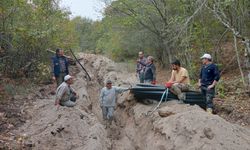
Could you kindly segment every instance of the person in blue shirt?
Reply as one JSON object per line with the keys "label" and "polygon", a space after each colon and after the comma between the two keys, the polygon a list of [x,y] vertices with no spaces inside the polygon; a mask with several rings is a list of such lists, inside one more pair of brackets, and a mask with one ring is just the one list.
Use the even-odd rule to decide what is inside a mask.
{"label": "person in blue shirt", "polygon": [[201,69],[198,84],[199,86],[203,95],[206,97],[206,108],[207,112],[212,113],[213,111],[213,99],[215,95],[215,87],[220,78],[220,74],[217,65],[216,65],[212,62],[212,58],[210,54],[205,54],[201,57],[203,65]]}
{"label": "person in blue shirt", "polygon": [[52,78],[54,80],[56,80],[57,86],[57,87],[64,81],[64,77],[69,74],[69,72],[68,68],[69,64],[67,59],[64,55],[64,53],[62,49],[56,49],[56,54],[53,58],[52,56],[52,75],[53,73]]}

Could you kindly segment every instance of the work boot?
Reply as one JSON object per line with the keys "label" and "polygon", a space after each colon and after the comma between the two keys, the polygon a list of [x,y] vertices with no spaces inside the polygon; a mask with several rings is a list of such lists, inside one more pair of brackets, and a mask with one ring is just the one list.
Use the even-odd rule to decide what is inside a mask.
{"label": "work boot", "polygon": [[207,108],[206,110],[209,114],[213,114],[213,112],[212,108]]}
{"label": "work boot", "polygon": [[185,93],[181,93],[178,95],[179,103],[180,104],[184,104],[184,99],[185,101],[186,97]]}

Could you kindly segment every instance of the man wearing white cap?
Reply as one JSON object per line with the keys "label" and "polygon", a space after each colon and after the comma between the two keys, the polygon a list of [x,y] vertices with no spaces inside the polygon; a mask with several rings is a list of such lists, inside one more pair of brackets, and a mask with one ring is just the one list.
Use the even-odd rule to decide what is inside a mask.
{"label": "man wearing white cap", "polygon": [[106,126],[108,125],[108,121],[110,125],[111,124],[113,119],[113,114],[116,103],[116,100],[117,94],[121,93],[130,89],[126,88],[124,88],[113,86],[112,87],[112,82],[111,80],[107,80],[106,82],[106,86],[102,88],[100,95],[100,105],[102,109],[103,117],[103,118],[106,122]]}
{"label": "man wearing white cap", "polygon": [[206,97],[206,107],[207,112],[212,113],[213,111],[213,100],[215,93],[215,88],[216,84],[219,80],[220,78],[220,74],[217,66],[213,63],[212,62],[212,58],[210,54],[205,54],[201,57],[203,65],[201,69],[199,79],[198,84],[201,89],[202,94]]}
{"label": "man wearing white cap", "polygon": [[64,78],[64,82],[60,84],[61,85],[57,88],[56,93],[56,98],[55,105],[57,106],[61,105],[62,106],[72,107],[75,106],[76,103],[75,103],[77,95],[75,91],[70,85],[73,84],[73,77],[69,75],[66,75]]}

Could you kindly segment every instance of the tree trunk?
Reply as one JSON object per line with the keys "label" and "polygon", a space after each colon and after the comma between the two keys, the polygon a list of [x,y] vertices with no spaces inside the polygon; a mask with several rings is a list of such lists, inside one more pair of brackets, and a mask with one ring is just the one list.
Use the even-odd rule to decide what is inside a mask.
{"label": "tree trunk", "polygon": [[248,71],[248,76],[247,74],[248,82],[248,90],[250,90],[250,40],[249,39],[245,39],[243,42],[245,45],[245,64]]}
{"label": "tree trunk", "polygon": [[246,87],[246,85],[243,71],[241,66],[239,54],[237,44],[237,39],[236,34],[233,34],[234,40],[234,44],[237,60],[237,61],[241,75],[242,79],[242,82],[245,89]]}

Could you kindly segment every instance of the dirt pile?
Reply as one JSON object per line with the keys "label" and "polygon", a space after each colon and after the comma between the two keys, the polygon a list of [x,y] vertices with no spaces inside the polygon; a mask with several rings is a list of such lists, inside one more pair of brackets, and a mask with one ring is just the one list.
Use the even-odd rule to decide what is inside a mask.
{"label": "dirt pile", "polygon": [[81,72],[76,75],[75,83],[73,86],[81,96],[77,101],[77,106],[70,108],[60,107],[58,110],[54,105],[54,97],[52,96],[46,99],[37,99],[33,107],[25,110],[33,116],[17,132],[20,136],[20,140],[27,148],[36,149],[84,149],[89,150],[94,149],[98,150],[102,149],[127,150],[145,150],[157,149],[162,150],[185,149],[239,149],[246,150],[250,149],[250,130],[237,125],[231,124],[218,116],[209,114],[205,112],[197,106],[191,106],[183,104],[177,104],[174,100],[161,105],[161,113],[167,117],[160,117],[157,111],[147,117],[146,113],[152,109],[154,105],[144,105],[136,102],[131,95],[127,92],[119,96],[115,116],[115,120],[109,129],[105,129],[102,122],[101,111],[98,100],[100,90],[108,78],[113,80],[115,85],[120,85],[126,87],[134,84],[136,80],[134,74],[131,74],[120,68],[117,68],[115,63],[105,57],[89,54],[79,54],[83,59],[83,63],[92,78],[91,82],[86,81],[85,75]]}
{"label": "dirt pile", "polygon": [[25,110],[32,114],[32,119],[27,121],[27,123],[19,130],[21,137],[25,140],[23,144],[27,147],[32,147],[32,149],[97,149],[102,149],[102,147],[107,148],[109,144],[106,138],[106,132],[99,120],[97,116],[92,111],[92,102],[88,94],[86,89],[87,85],[86,81],[82,80],[83,74],[79,73],[73,87],[76,89],[80,97],[77,102],[77,106],[73,108],[59,107],[59,110],[54,105],[54,96],[48,99],[38,100],[35,104],[30,110]]}

